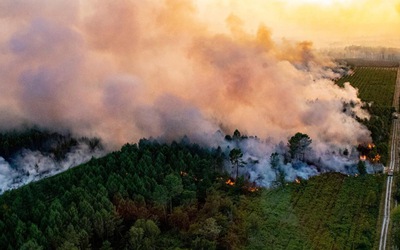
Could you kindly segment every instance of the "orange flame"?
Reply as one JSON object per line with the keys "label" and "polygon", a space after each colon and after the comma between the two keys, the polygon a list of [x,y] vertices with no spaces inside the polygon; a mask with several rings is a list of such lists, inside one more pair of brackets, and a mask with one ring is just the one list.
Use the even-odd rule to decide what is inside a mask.
{"label": "orange flame", "polygon": [[380,161],[381,156],[378,154],[372,159],[373,164],[374,163],[376,163]]}
{"label": "orange flame", "polygon": [[232,186],[235,185],[235,181],[234,183],[231,179],[228,179],[225,183],[228,185]]}
{"label": "orange flame", "polygon": [[364,155],[360,155],[360,159],[361,161],[365,161],[367,158],[368,157]]}
{"label": "orange flame", "polygon": [[248,191],[253,192],[255,192],[259,190],[257,187],[250,187],[249,186]]}
{"label": "orange flame", "polygon": [[368,144],[368,149],[371,149],[375,147],[375,145],[371,143]]}
{"label": "orange flame", "polygon": [[299,184],[302,182],[297,178],[296,177],[295,181],[298,185]]}

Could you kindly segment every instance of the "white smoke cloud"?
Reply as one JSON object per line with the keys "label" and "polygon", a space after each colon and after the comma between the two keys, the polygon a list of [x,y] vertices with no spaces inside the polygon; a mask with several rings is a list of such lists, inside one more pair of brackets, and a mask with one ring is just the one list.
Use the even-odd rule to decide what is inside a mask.
{"label": "white smoke cloud", "polygon": [[43,154],[42,152],[25,149],[18,153],[8,162],[4,158],[0,157],[0,194],[10,189],[14,189],[34,181],[36,181],[46,177],[52,176],[88,161],[93,157],[98,157],[103,156],[105,152],[99,148],[92,150],[86,143],[80,143],[71,149],[62,160],[57,160],[53,154]]}
{"label": "white smoke cloud", "polygon": [[4,158],[0,157],[0,193],[4,192],[6,190],[11,188],[12,186],[12,181],[11,181],[16,175],[16,173],[12,170],[10,165],[9,164]]}
{"label": "white smoke cloud", "polygon": [[[67,3],[63,1],[27,1],[23,4],[19,1],[4,0],[0,4],[1,32],[0,43],[0,72],[2,79],[0,86],[0,127],[5,128],[28,123],[59,130],[71,130],[74,134],[100,137],[113,149],[125,143],[145,137],[162,137],[168,140],[176,139],[185,135],[206,145],[215,146],[218,141],[211,136],[218,130],[230,133],[236,128],[249,134],[255,134],[262,138],[268,138],[269,144],[262,153],[257,149],[257,154],[270,155],[274,146],[298,132],[307,133],[313,140],[314,153],[322,155],[327,151],[348,148],[371,139],[369,131],[356,121],[352,113],[360,117],[367,117],[357,96],[357,90],[347,84],[342,89],[328,79],[338,77],[329,67],[335,66],[332,61],[315,53],[310,42],[293,43],[286,41],[277,43],[272,40],[270,31],[263,25],[253,34],[243,29],[242,24],[247,20],[241,20],[233,15],[226,17],[227,29],[216,33],[197,15],[196,8],[190,1],[118,1],[112,5],[105,1],[95,1]],[[256,172],[265,173],[267,180],[274,179],[268,171],[268,160],[263,160],[263,166],[255,168]],[[38,164],[40,172],[46,169],[43,162],[55,168],[64,168],[44,159]],[[352,103],[351,112],[343,112],[343,103]],[[34,164],[29,162],[27,171],[34,174]],[[305,175],[312,175],[315,171],[311,169]],[[287,167],[288,176],[294,176]]]}

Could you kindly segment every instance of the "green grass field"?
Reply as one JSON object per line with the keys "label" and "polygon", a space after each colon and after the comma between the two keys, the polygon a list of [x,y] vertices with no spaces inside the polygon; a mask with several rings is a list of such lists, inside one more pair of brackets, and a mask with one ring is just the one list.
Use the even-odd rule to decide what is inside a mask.
{"label": "green grass field", "polygon": [[[250,235],[248,249],[371,249],[374,244],[376,232],[376,221],[378,216],[383,177],[382,175],[369,175],[362,177],[349,177],[335,172],[314,177],[299,184],[293,183],[283,189],[264,190],[260,197],[253,198],[246,205],[247,216],[248,230]],[[257,220],[250,218],[259,218]]]}
{"label": "green grass field", "polygon": [[393,67],[355,67],[354,74],[346,76],[336,82],[341,86],[346,82],[350,82],[351,85],[359,89],[360,98],[364,101],[368,102],[372,102],[380,106],[390,107],[392,104],[394,92],[394,86],[396,81],[397,73],[397,68]]}

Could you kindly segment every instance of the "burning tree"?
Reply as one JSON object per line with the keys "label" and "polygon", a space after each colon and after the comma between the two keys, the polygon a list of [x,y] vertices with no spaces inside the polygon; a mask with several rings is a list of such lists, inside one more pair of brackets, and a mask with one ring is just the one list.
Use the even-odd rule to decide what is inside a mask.
{"label": "burning tree", "polygon": [[240,148],[235,148],[231,150],[229,154],[230,160],[231,163],[233,167],[236,167],[236,180],[238,177],[238,171],[239,167],[243,167],[246,163],[242,160],[243,154]]}
{"label": "burning tree", "polygon": [[304,160],[305,153],[311,149],[310,144],[313,142],[307,134],[303,134],[298,132],[293,136],[289,139],[288,143],[289,151],[290,154],[292,159],[300,160]]}
{"label": "burning tree", "polygon": [[381,159],[381,157],[378,153],[377,147],[373,144],[371,143],[367,143],[369,144],[360,144],[357,148],[360,154],[360,161],[361,159],[363,161],[368,160],[373,163],[379,163]]}

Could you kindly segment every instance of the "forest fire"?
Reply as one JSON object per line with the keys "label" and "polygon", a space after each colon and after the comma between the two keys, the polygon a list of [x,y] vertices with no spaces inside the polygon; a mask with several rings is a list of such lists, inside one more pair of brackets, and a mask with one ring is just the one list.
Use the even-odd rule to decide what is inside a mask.
{"label": "forest fire", "polygon": [[360,153],[360,154],[364,155],[368,155],[375,147],[375,145],[371,143],[367,143],[369,144],[362,144],[358,145],[357,149]]}
{"label": "forest fire", "polygon": [[296,177],[295,181],[298,185],[299,184],[302,182],[297,178]]}
{"label": "forest fire", "polygon": [[180,175],[183,176],[187,176],[189,174],[187,172],[181,171],[180,170]]}
{"label": "forest fire", "polygon": [[365,161],[368,160],[373,163],[379,163],[381,159],[381,156],[377,153],[377,149],[375,145],[371,143],[367,143],[369,144],[359,145],[357,149],[358,150],[360,154],[359,158],[361,161]]}
{"label": "forest fire", "polygon": [[234,186],[235,184],[234,180],[233,182],[232,179],[231,178],[229,179],[225,182],[227,185]]}
{"label": "forest fire", "polygon": [[252,186],[254,187],[248,187],[247,191],[248,190],[250,192],[255,192],[259,190],[259,188]]}
{"label": "forest fire", "polygon": [[381,156],[378,154],[376,155],[375,156],[372,160],[373,163],[378,163],[380,160]]}

